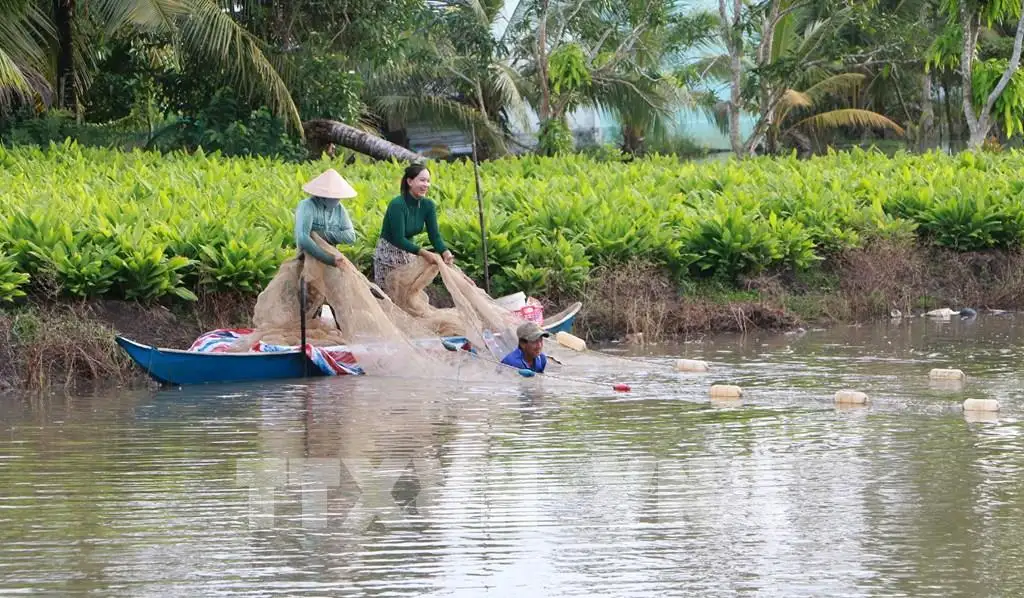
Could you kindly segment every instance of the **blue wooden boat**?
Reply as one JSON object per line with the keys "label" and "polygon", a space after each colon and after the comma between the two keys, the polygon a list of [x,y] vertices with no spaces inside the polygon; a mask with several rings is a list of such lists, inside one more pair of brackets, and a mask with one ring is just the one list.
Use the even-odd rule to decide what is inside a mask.
{"label": "blue wooden boat", "polygon": [[253,353],[204,353],[155,347],[138,343],[118,335],[115,340],[150,377],[163,384],[184,385],[210,383],[222,383],[295,378],[307,376],[322,376],[322,372],[310,363],[304,353],[298,350],[285,352]]}
{"label": "blue wooden boat", "polygon": [[[229,353],[208,353],[155,347],[139,343],[117,335],[116,341],[138,365],[144,369],[148,375],[161,384],[180,385],[258,381],[320,376],[325,375],[300,351]],[[545,321],[542,328],[552,333],[571,330],[574,320],[582,305],[577,303],[568,309]],[[460,345],[466,341],[462,337],[444,338],[449,344]]]}

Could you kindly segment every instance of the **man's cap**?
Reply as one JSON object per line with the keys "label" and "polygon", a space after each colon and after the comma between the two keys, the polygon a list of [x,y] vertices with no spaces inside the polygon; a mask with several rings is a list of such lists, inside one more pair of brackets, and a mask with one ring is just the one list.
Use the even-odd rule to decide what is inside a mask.
{"label": "man's cap", "polygon": [[519,339],[529,341],[531,342],[543,337],[550,337],[550,333],[547,332],[534,322],[527,322],[517,327],[517,335]]}

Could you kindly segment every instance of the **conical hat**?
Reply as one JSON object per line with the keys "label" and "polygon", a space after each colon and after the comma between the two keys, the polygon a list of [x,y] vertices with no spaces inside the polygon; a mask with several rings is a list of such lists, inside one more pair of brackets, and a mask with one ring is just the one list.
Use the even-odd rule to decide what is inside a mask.
{"label": "conical hat", "polygon": [[357,193],[351,186],[338,172],[333,169],[328,169],[317,177],[305,184],[302,188],[305,192],[313,196],[336,199],[343,199],[356,197]]}

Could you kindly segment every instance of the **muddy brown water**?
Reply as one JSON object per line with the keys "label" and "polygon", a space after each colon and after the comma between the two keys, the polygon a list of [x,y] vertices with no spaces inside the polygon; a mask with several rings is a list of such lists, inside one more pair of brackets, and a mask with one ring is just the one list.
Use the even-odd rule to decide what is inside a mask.
{"label": "muddy brown water", "polygon": [[[971,321],[932,322],[916,319],[787,334],[718,336],[699,342],[618,351],[632,359],[609,359],[603,371],[573,374],[632,384],[627,395],[589,384],[571,390],[362,377],[63,397],[0,397],[0,594],[134,596],[1008,596],[1024,594],[1024,439],[1022,435],[1024,316],[984,314]],[[963,388],[940,387],[927,379],[932,367],[958,367],[970,375]],[[964,398],[997,398],[1003,407],[996,417],[965,416],[959,407]],[[836,409],[831,396],[842,387],[862,390],[872,398],[867,408]],[[729,382],[747,389],[742,403],[709,402],[710,383]],[[716,367],[708,375],[673,372],[674,357],[709,359]]]}

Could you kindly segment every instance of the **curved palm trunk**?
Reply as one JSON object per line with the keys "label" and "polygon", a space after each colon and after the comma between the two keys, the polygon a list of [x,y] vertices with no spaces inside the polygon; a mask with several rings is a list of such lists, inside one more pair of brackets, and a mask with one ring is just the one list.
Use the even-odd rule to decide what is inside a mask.
{"label": "curved palm trunk", "polygon": [[329,144],[336,144],[380,160],[396,159],[403,161],[415,162],[423,159],[422,155],[390,142],[370,135],[360,130],[340,122],[326,119],[319,119],[303,122],[308,149],[314,156],[318,156]]}

